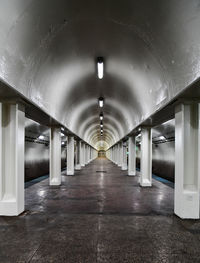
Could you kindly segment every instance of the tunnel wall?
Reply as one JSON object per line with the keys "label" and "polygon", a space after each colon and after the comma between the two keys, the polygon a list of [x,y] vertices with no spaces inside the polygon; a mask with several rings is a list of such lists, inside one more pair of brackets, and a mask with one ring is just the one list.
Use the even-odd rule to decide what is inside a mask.
{"label": "tunnel wall", "polygon": [[[176,142],[172,141],[171,142],[167,142],[158,144],[153,144],[152,147],[152,173],[158,176],[174,182],[175,162],[175,143]],[[136,162],[136,166],[139,170],[140,168],[140,147],[137,147],[136,156],[137,154]]]}
{"label": "tunnel wall", "polygon": [[[25,145],[25,180],[26,182],[41,176],[49,174],[49,145],[33,142],[27,142],[26,140]],[[66,148],[62,147],[61,152],[61,168],[67,167],[66,166]]]}

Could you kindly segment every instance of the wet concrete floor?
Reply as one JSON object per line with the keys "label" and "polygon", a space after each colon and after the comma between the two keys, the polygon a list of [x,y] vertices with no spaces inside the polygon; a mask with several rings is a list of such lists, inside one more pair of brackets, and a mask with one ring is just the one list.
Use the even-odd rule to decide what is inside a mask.
{"label": "wet concrete floor", "polygon": [[112,262],[116,263],[133,262],[200,262],[200,220],[181,220],[173,214],[173,199],[174,189],[160,182],[153,180],[153,188],[141,188],[138,182],[140,177],[127,177],[127,171],[123,171],[111,162],[103,158],[99,158],[88,165],[80,171],[76,171],[75,176],[67,176],[62,171],[62,186],[49,186],[47,179],[30,186],[26,190],[26,212],[18,217],[0,217],[0,263],[15,262],[50,262],[89,263]]}

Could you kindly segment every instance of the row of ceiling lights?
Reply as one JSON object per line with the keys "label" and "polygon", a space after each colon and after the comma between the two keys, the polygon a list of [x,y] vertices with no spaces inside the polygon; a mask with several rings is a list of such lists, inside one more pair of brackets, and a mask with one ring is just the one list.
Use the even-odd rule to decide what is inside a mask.
{"label": "row of ceiling lights", "polygon": [[[101,79],[103,78],[104,72],[104,62],[103,57],[98,57],[97,60],[97,70],[98,78]],[[100,120],[100,135],[103,136],[103,113],[102,110],[99,116]],[[102,108],[103,108],[104,104],[104,98],[102,97],[101,96],[98,100],[99,107]]]}
{"label": "row of ceiling lights", "polygon": [[[100,135],[103,136],[103,116],[104,118],[103,113],[102,111],[99,116],[100,120]],[[104,100],[101,96],[99,99],[99,107],[102,108],[103,108],[104,102]]]}
{"label": "row of ceiling lights", "polygon": [[[101,79],[103,78],[104,72],[104,64],[103,57],[98,57],[97,60],[97,66],[98,78]],[[101,137],[103,134],[103,114],[101,111],[99,118],[100,116],[100,121]],[[102,108],[103,108],[104,104],[104,98],[102,97],[100,97],[98,101],[99,103],[99,107]],[[37,138],[40,140],[44,140],[45,138],[45,136],[43,135],[41,135]],[[63,137],[65,136],[64,133],[61,132],[61,136]],[[62,142],[62,145],[66,144],[64,143],[66,142]],[[64,129],[65,128],[61,128],[62,132]]]}

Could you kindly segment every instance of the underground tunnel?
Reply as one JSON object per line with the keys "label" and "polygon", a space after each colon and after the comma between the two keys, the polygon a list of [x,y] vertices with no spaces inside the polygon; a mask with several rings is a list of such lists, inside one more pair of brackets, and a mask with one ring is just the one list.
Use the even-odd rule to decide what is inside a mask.
{"label": "underground tunnel", "polygon": [[0,262],[85,262],[200,262],[199,246],[200,242],[200,117],[199,88],[200,66],[200,4],[199,0],[140,1],[132,0],[73,1],[67,0],[8,0],[0,2]]}

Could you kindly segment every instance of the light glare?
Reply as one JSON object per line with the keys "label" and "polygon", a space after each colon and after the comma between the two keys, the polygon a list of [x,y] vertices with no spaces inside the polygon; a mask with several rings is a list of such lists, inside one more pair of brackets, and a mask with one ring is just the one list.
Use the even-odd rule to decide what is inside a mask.
{"label": "light glare", "polygon": [[98,74],[98,78],[101,79],[103,78],[103,70],[104,68],[103,61],[101,61],[97,63]]}
{"label": "light glare", "polygon": [[99,99],[99,107],[101,107],[102,108],[104,104],[104,100],[101,96]]}

